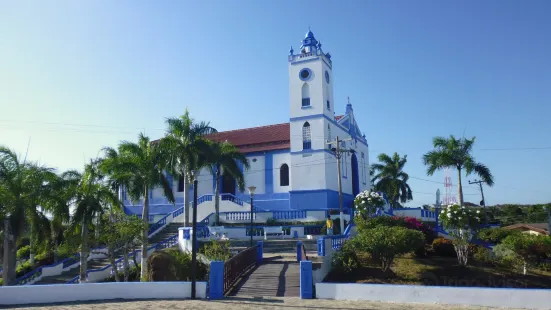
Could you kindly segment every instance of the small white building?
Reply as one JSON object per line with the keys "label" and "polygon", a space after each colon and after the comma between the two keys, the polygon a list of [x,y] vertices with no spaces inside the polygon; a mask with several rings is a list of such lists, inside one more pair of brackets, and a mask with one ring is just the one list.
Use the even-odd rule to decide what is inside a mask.
{"label": "small white building", "polygon": [[[331,54],[323,52],[321,43],[308,31],[297,54],[291,47],[288,57],[289,79],[289,121],[285,123],[221,132],[208,138],[219,141],[227,140],[237,146],[247,157],[251,167],[244,171],[246,186],[256,186],[255,199],[255,206],[268,211],[307,209],[339,209],[337,166],[337,160],[331,148],[337,145],[327,143],[338,138],[342,140],[340,148],[355,151],[343,154],[341,161],[341,177],[344,207],[351,207],[355,194],[370,188],[369,171],[368,143],[356,120],[352,106],[348,101],[344,114],[336,116],[336,108],[333,90],[333,66]],[[183,184],[169,177],[177,199],[176,206],[168,203],[159,188],[151,192],[151,214],[166,214],[183,205]],[[248,192],[239,192],[235,181],[230,177],[222,176],[219,192],[234,195],[238,200],[249,201]],[[214,194],[215,180],[206,168],[200,173],[198,187],[198,197]],[[126,200],[126,208],[129,213],[141,214],[141,207]]]}

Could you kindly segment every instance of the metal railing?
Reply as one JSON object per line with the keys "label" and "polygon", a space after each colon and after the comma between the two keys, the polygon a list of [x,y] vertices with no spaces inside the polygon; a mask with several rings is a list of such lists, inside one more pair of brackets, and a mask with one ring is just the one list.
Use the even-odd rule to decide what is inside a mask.
{"label": "metal railing", "polygon": [[239,253],[228,260],[224,264],[224,296],[228,293],[241,276],[251,268],[256,265],[257,261],[257,250],[258,246],[253,246]]}

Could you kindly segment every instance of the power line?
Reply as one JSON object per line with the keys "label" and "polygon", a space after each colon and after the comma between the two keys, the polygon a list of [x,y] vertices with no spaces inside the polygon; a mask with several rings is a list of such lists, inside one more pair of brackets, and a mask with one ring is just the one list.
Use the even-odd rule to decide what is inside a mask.
{"label": "power line", "polygon": [[477,150],[484,151],[505,151],[524,150],[551,150],[551,146],[547,147],[523,147],[505,148],[487,148],[479,149]]}

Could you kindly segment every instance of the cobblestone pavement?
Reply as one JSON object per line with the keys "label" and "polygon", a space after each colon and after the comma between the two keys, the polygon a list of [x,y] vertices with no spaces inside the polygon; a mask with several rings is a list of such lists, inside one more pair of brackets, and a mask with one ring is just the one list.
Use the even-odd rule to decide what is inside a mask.
{"label": "cobblestone pavement", "polygon": [[[25,307],[18,307],[18,309],[49,310],[71,310],[75,309],[120,310],[163,309],[178,309],[217,310],[222,309],[226,310],[265,309],[283,309],[287,310],[294,309],[313,309],[317,310],[330,309],[336,309],[349,310],[356,309],[379,310],[450,310],[458,309],[465,310],[499,309],[498,308],[478,307],[469,307],[445,305],[411,304],[385,303],[378,302],[356,301],[314,300],[302,300],[298,298],[267,298],[263,299],[245,298],[228,298],[223,300],[215,301],[168,300],[126,301],[106,301],[87,303],[78,303]],[[501,310],[514,310],[511,308],[499,308]]]}

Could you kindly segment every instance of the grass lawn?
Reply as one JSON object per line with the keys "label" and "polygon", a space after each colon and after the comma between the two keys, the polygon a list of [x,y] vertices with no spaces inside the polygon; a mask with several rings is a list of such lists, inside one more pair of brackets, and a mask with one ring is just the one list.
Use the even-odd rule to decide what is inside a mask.
{"label": "grass lawn", "polygon": [[537,270],[530,270],[525,277],[520,271],[502,268],[476,262],[472,258],[467,267],[459,266],[456,258],[447,257],[431,256],[424,258],[417,258],[409,254],[396,258],[390,270],[385,273],[381,271],[380,266],[371,261],[368,255],[360,254],[361,267],[347,274],[332,272],[327,276],[324,282],[359,283],[398,284],[432,285],[441,286],[463,286],[525,288],[551,288],[551,273]]}

